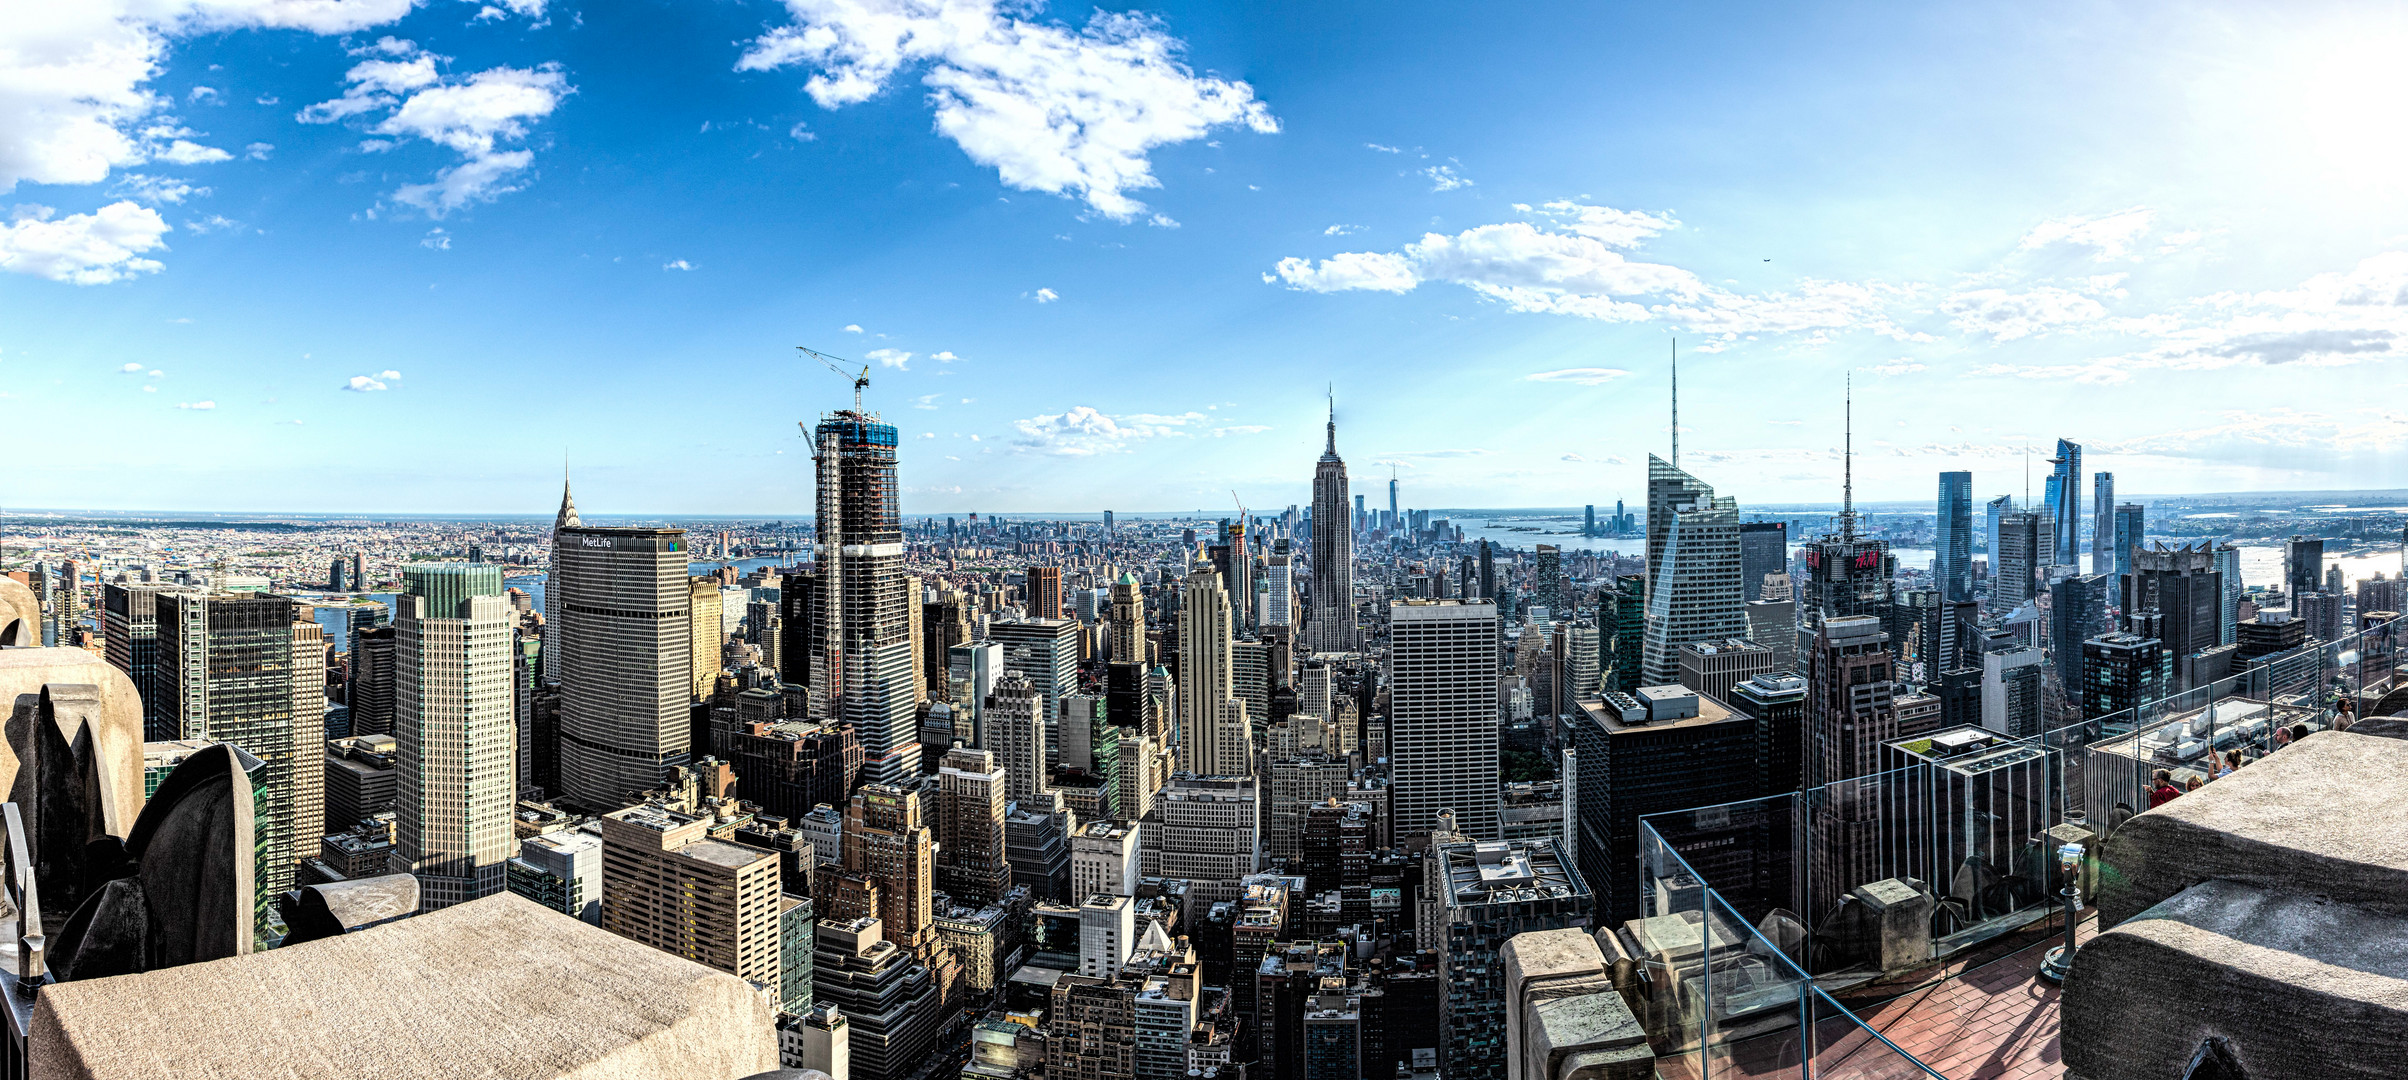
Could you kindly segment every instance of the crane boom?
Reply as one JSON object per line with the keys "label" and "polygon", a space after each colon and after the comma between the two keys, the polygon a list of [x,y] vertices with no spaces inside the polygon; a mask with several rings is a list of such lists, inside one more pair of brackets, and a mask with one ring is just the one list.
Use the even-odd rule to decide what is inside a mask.
{"label": "crane boom", "polygon": [[797,350],[816,359],[833,372],[852,381],[855,395],[855,412],[863,411],[862,392],[869,384],[870,365],[864,364],[858,374],[849,371],[847,366],[854,363],[798,344]]}

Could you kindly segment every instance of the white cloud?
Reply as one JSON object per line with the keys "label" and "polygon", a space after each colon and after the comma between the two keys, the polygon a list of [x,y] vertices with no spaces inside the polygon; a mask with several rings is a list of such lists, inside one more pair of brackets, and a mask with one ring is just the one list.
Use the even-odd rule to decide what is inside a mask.
{"label": "white cloud", "polygon": [[252,160],[268,160],[275,149],[275,145],[264,142],[254,142],[246,145],[245,150],[245,156]]}
{"label": "white cloud", "polygon": [[1392,154],[1402,154],[1401,148],[1374,143],[1366,143],[1365,147],[1373,151]]}
{"label": "white cloud", "polygon": [[137,173],[128,173],[121,178],[114,188],[117,193],[129,195],[141,201],[156,204],[179,204],[194,196],[208,196],[212,190],[206,187],[198,187],[180,178],[163,177]]}
{"label": "white cloud", "polygon": [[874,361],[879,365],[900,370],[908,370],[908,362],[914,357],[915,353],[889,348],[882,348],[869,351],[865,358]]}
{"label": "white cloud", "polygon": [[181,410],[210,411],[217,407],[212,399],[195,402],[180,402],[176,407]]}
{"label": "white cloud", "polygon": [[931,359],[935,360],[941,363],[951,363],[959,359],[956,355],[949,351],[941,351],[931,355]]}
{"label": "white cloud", "polygon": [[1891,363],[1873,366],[1865,370],[1886,377],[1917,373],[1927,370],[1926,365],[1909,360],[1902,359]]}
{"label": "white cloud", "polygon": [[915,399],[914,409],[934,411],[940,407],[935,403],[941,395],[935,394],[921,395]]}
{"label": "white cloud", "polygon": [[17,220],[0,226],[0,271],[29,274],[82,285],[94,285],[126,280],[138,274],[159,272],[163,264],[140,255],[166,247],[161,237],[172,229],[155,210],[122,200],[87,214],[73,214],[55,219],[47,207],[19,207]]}
{"label": "white cloud", "polygon": [[1219,127],[1241,125],[1269,135],[1279,124],[1247,83],[1196,74],[1183,61],[1184,42],[1165,33],[1161,21],[1141,14],[1098,12],[1081,28],[1017,17],[1028,8],[985,0],[784,0],[793,21],[757,38],[736,64],[739,70],[768,70],[800,63],[816,69],[805,88],[823,109],[866,102],[905,67],[922,67],[937,130],[1013,188],[1077,196],[1107,217],[1127,222],[1147,209],[1128,193],[1160,186],[1147,156],[1154,147],[1196,140]]}
{"label": "white cloud", "polygon": [[2090,323],[2106,317],[2105,307],[2089,297],[2057,287],[2043,285],[2019,294],[1996,288],[1961,291],[1941,303],[1940,310],[1951,316],[1953,325],[1964,332],[1985,334],[1998,341],[2014,340],[2066,326]]}
{"label": "white cloud", "polygon": [[1589,386],[1600,385],[1629,375],[1627,370],[1614,368],[1580,367],[1535,373],[1525,376],[1525,381],[1558,382]]}
{"label": "white cloud", "polygon": [[1679,224],[1669,216],[1558,200],[1538,209],[1518,207],[1542,220],[1478,226],[1453,235],[1429,233],[1399,252],[1345,252],[1316,262],[1294,257],[1281,260],[1263,280],[1310,292],[1361,290],[1407,293],[1426,281],[1452,282],[1518,312],[1563,314],[1607,321],[1662,321],[1716,335],[1697,347],[1714,352],[1745,334],[1804,333],[1820,336],[1851,328],[1913,339],[1886,312],[1906,291],[1879,285],[1805,280],[1788,292],[1741,294],[1707,283],[1685,268],[1631,259],[1620,251]]}
{"label": "white cloud", "polygon": [[1050,303],[1058,300],[1060,295],[1050,288],[1039,288],[1032,297],[1037,303]]}
{"label": "white cloud", "polygon": [[1175,415],[1140,414],[1110,415],[1088,406],[1076,406],[1061,414],[1043,415],[1013,422],[1020,435],[1013,444],[1023,450],[1063,456],[1085,456],[1126,451],[1131,444],[1157,438],[1192,436],[1206,419],[1204,413],[1192,412]]}
{"label": "white cloud", "polygon": [[146,393],[156,393],[158,389],[155,385],[146,385],[141,386],[142,391]]}
{"label": "white cloud", "polygon": [[343,389],[356,392],[376,392],[388,390],[391,383],[401,380],[401,375],[398,371],[387,370],[374,375],[361,375],[350,377]]}
{"label": "white cloud", "polygon": [[13,3],[0,21],[0,194],[20,183],[91,184],[106,180],[112,170],[155,158],[204,160],[223,152],[191,143],[181,150],[169,135],[146,131],[146,125],[170,100],[151,88],[174,38],[250,28],[297,29],[323,35],[351,33],[401,18],[415,0],[79,0]]}
{"label": "white cloud", "polygon": [[233,219],[214,214],[193,220],[188,220],[186,228],[196,234],[201,234],[239,228],[241,223]]}
{"label": "white cloud", "polygon": [[1324,235],[1335,236],[1349,235],[1365,231],[1365,226],[1346,224],[1335,224],[1325,228]]}
{"label": "white cloud", "polygon": [[1149,224],[1158,227],[1173,229],[1182,228],[1181,223],[1163,214],[1157,213],[1151,216]]}
{"label": "white cloud", "polygon": [[1568,453],[1561,455],[1560,460],[1567,462],[1583,462],[1588,460],[1576,453]]}
{"label": "white cloud", "polygon": [[133,362],[129,362],[120,367],[120,373],[125,374],[140,374],[144,369],[144,365]]}
{"label": "white cloud", "polygon": [[2155,211],[2146,207],[2135,207],[2091,218],[2075,216],[2044,221],[2024,236],[2019,245],[2023,250],[2035,250],[2059,245],[2090,250],[2095,261],[2105,261],[2126,256],[2152,223]]}
{"label": "white cloud", "polygon": [[411,42],[387,37],[357,53],[395,58],[364,60],[345,74],[350,85],[341,97],[307,106],[296,117],[304,123],[325,123],[383,113],[366,131],[395,139],[420,138],[448,147],[465,160],[439,173],[433,182],[403,185],[391,197],[439,218],[470,203],[491,201],[518,188],[520,175],[532,165],[532,150],[502,148],[527,138],[527,122],[549,116],[572,90],[557,63],[530,68],[497,67],[459,78],[445,78],[437,68],[446,58],[423,51]]}
{"label": "white cloud", "polygon": [[687,259],[678,259],[663,264],[662,270],[692,271],[694,268]]}
{"label": "white cloud", "polygon": [[843,332],[858,334],[864,333],[863,328],[857,324],[848,324],[842,328]]}
{"label": "white cloud", "polygon": [[151,369],[146,373],[146,377],[152,379],[156,379],[164,377],[163,371],[156,369]]}
{"label": "white cloud", "polygon": [[816,141],[818,137],[816,133],[809,130],[806,122],[798,121],[788,130],[789,137],[802,142]]}
{"label": "white cloud", "polygon": [[200,145],[184,139],[174,139],[167,149],[155,155],[158,159],[181,165],[221,162],[232,159],[233,155],[225,150]]}
{"label": "white cloud", "polygon": [[204,85],[194,87],[189,93],[188,98],[191,102],[198,103],[206,101],[218,101],[222,95],[216,89]]}
{"label": "white cloud", "polygon": [[420,246],[435,250],[450,250],[452,243],[452,237],[442,227],[434,227],[420,240]]}
{"label": "white cloud", "polygon": [[1420,170],[1420,174],[1433,181],[1432,192],[1442,192],[1454,190],[1473,185],[1474,181],[1459,175],[1451,167],[1444,165],[1437,165]]}

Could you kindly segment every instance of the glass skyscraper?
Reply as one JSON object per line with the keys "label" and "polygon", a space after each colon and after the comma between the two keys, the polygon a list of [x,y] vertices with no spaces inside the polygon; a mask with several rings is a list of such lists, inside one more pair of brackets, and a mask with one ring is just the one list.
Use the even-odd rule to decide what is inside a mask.
{"label": "glass skyscraper", "polygon": [[1934,578],[1944,601],[1955,602],[1973,599],[1971,496],[1971,473],[1964,471],[1940,472],[1937,503]]}

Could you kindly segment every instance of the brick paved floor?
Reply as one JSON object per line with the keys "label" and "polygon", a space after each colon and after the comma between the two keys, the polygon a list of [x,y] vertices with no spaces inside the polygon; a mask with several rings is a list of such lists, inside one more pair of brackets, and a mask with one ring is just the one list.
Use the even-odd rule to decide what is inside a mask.
{"label": "brick paved floor", "polygon": [[[1904,1052],[1949,1080],[2056,1080],[2064,1075],[2058,1045],[2057,987],[2037,979],[2036,972],[2050,943],[2044,942],[1862,1011],[1859,1017]],[[1929,1075],[1843,1019],[1817,1024],[1815,1080],[1929,1080]],[[1795,1025],[1788,1029],[1716,1049],[1712,1080],[1798,1080],[1800,1049]],[[1659,1062],[1658,1075],[1666,1080],[1695,1080],[1694,1056]],[[2095,920],[2086,919],[2077,930],[2084,941],[2095,931]]]}

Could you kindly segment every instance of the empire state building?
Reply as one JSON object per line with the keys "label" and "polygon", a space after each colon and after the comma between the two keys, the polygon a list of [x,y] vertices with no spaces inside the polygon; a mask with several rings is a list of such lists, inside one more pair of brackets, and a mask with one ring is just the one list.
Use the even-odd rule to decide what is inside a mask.
{"label": "empire state building", "polygon": [[1352,587],[1352,506],[1345,464],[1335,448],[1334,401],[1327,427],[1327,444],[1316,466],[1312,500],[1312,608],[1304,631],[1307,646],[1314,652],[1352,652],[1361,649],[1354,613]]}

